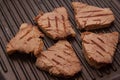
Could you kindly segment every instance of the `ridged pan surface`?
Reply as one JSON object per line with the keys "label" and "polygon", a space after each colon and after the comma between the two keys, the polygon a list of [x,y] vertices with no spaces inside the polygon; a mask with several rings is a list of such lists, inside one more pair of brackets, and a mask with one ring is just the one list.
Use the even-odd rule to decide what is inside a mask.
{"label": "ridged pan surface", "polygon": [[[118,0],[0,0],[0,80],[4,79],[7,80],[120,80],[120,45],[117,46],[117,50],[116,50],[114,58],[113,63],[104,68],[98,70],[91,67],[89,65],[86,61],[82,52],[81,48],[81,42],[80,35],[81,31],[77,29],[77,25],[74,18],[74,13],[70,2],[77,1],[89,4],[94,6],[103,7],[101,8],[107,7],[111,8],[115,16],[115,20],[113,24],[108,28],[96,30],[93,31],[96,32],[109,32],[116,31],[120,32],[120,1]],[[34,17],[37,16],[40,10],[46,12],[52,11],[55,7],[56,8],[61,6],[64,6],[67,10],[69,15],[69,19],[71,23],[74,30],[77,34],[75,38],[70,38],[66,39],[72,44],[73,49],[74,49],[76,54],[79,58],[83,67],[81,72],[80,72],[73,77],[66,79],[53,76],[46,72],[38,69],[35,65],[36,58],[34,56],[17,53],[10,56],[6,54],[6,45],[11,38],[13,38],[18,31],[21,24],[24,22],[35,24],[35,23],[33,20]],[[44,49],[46,49],[55,43],[56,42],[45,36],[43,39],[45,45]]]}

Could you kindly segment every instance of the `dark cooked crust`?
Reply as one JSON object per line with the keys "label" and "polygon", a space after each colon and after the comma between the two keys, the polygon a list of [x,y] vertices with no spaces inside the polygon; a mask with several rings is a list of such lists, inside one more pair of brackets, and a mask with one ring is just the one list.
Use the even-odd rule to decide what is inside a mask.
{"label": "dark cooked crust", "polygon": [[54,45],[52,47],[48,48],[48,50],[42,52],[40,56],[38,57],[36,62],[36,66],[41,69],[47,71],[51,74],[58,76],[62,76],[67,77],[73,76],[81,70],[81,67],[80,62],[70,44],[70,43],[65,40],[61,40],[63,41],[59,41]]}
{"label": "dark cooked crust", "polygon": [[90,32],[84,32],[84,34],[83,32],[81,36],[82,42],[82,49],[85,57],[88,63],[92,66],[96,68],[100,68],[106,65],[107,64],[112,63],[113,58],[116,48],[118,41],[118,36],[119,36],[118,32],[107,33],[103,33],[97,34]]}
{"label": "dark cooked crust", "polygon": [[61,8],[57,8],[55,9],[51,12],[44,13],[40,12],[40,13],[35,19],[35,20],[39,26],[42,31],[48,36],[51,38],[56,40],[57,39],[63,39],[67,37],[67,36],[71,36],[74,37],[75,35],[75,33],[71,26],[70,22],[69,21],[67,12],[65,8],[63,7],[59,7]]}
{"label": "dark cooked crust", "polygon": [[43,34],[39,31],[37,27],[30,24],[24,23],[20,26],[20,29],[16,35],[15,34],[15,38],[14,36],[7,45],[6,49],[8,54],[11,54],[17,51],[27,53],[27,54],[32,53],[36,56],[40,54],[40,53],[43,49],[43,44],[44,46],[42,39],[38,38],[41,37],[43,37]]}
{"label": "dark cooked crust", "polygon": [[79,2],[72,2],[72,4],[75,14],[75,18],[78,25],[80,29],[82,29],[89,30],[102,28],[109,27],[109,26],[114,20],[115,19],[114,16],[113,12],[108,8],[98,8],[100,7],[90,6],[90,5]]}

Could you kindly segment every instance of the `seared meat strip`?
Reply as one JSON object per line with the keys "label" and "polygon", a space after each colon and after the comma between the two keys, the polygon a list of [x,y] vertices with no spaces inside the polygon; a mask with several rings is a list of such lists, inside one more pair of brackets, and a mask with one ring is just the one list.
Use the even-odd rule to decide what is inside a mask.
{"label": "seared meat strip", "polygon": [[102,68],[100,67],[104,66],[109,63],[112,63],[113,58],[116,48],[118,42],[118,38],[119,34],[118,32],[104,33],[100,33],[98,34],[90,32],[84,32],[84,34],[83,32],[81,36],[82,42],[83,52],[85,56],[86,59],[90,65],[96,68]]}
{"label": "seared meat strip", "polygon": [[52,74],[54,75],[61,76],[69,77],[74,75],[81,70],[81,67],[80,62],[75,53],[72,47],[69,42],[66,41],[66,40],[63,40],[59,41],[54,45],[52,47],[48,48],[48,50],[41,52],[41,55],[37,58],[36,65],[37,67],[43,70],[47,71]]}
{"label": "seared meat strip", "polygon": [[36,56],[42,51],[44,43],[43,45],[43,43],[42,39],[38,38],[43,36],[43,35],[38,29],[38,28],[30,24],[24,23],[23,23],[20,28],[20,29],[14,38],[13,37],[7,45],[6,49],[8,54],[11,54],[17,51],[23,52],[29,54],[30,53],[34,53],[35,57]]}
{"label": "seared meat strip", "polygon": [[75,33],[71,26],[70,22],[69,21],[67,12],[65,8],[63,7],[58,8],[55,9],[51,12],[44,13],[40,13],[35,19],[35,20],[38,24],[39,26],[43,31],[46,35],[53,39],[62,39],[67,37],[68,36],[73,36],[74,38],[75,34]]}
{"label": "seared meat strip", "polygon": [[101,8],[93,6],[90,6],[90,5],[79,2],[72,2],[72,4],[75,14],[75,18],[80,29],[90,30],[95,29],[107,27],[109,27],[109,26],[115,19],[112,11],[108,8]]}

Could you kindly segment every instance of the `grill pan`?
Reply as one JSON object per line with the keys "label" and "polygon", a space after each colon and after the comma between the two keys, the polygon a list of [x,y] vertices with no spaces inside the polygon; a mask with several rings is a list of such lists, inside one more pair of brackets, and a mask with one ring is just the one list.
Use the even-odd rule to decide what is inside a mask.
{"label": "grill pan", "polygon": [[[75,21],[74,16],[73,10],[71,6],[71,2],[74,1],[78,1],[92,5],[100,7],[110,7],[113,12],[116,18],[114,22],[111,26],[111,27],[103,29],[95,30],[92,32],[109,32],[116,31],[120,32],[120,1],[118,0],[0,0],[0,80],[108,80],[120,80],[120,45],[117,46],[117,49],[114,58],[113,63],[105,67],[98,70],[91,67],[89,65],[86,61],[82,52],[81,48],[81,42],[80,35],[81,31],[77,29],[77,25]],[[73,77],[69,78],[60,78],[53,76],[46,72],[41,70],[37,69],[34,63],[35,63],[35,59],[36,60],[34,56],[30,55],[21,54],[17,53],[10,56],[9,57],[6,53],[5,47],[8,42],[18,31],[20,25],[24,22],[35,24],[35,23],[33,20],[34,17],[38,14],[40,10],[45,12],[52,11],[54,8],[64,6],[67,10],[69,15],[69,19],[71,23],[73,28],[77,34],[75,38],[70,38],[66,39],[72,44],[72,46],[81,62],[82,66],[83,66],[82,71],[77,74]],[[43,39],[45,45],[44,48],[45,50],[56,42],[54,41],[49,38],[45,36]]]}

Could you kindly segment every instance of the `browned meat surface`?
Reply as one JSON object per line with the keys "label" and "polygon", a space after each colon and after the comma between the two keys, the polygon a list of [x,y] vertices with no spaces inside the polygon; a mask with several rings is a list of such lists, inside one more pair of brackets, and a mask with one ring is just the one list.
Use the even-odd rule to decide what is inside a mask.
{"label": "browned meat surface", "polygon": [[53,39],[62,39],[68,36],[73,36],[74,38],[75,34],[75,33],[71,26],[70,22],[69,21],[67,12],[65,8],[63,7],[59,7],[61,8],[57,8],[52,11],[53,12],[43,13],[41,12],[35,19],[35,20],[38,24],[39,26],[43,31],[46,35]]}
{"label": "browned meat surface", "polygon": [[72,2],[72,4],[75,14],[75,18],[80,29],[90,30],[95,29],[107,27],[111,24],[114,20],[115,19],[112,11],[108,8],[101,8],[93,6],[90,6],[90,5],[79,2]]}
{"label": "browned meat surface", "polygon": [[43,70],[47,71],[51,74],[59,76],[69,77],[72,76],[77,73],[81,70],[81,67],[80,62],[75,53],[72,47],[69,42],[66,41],[66,40],[62,40],[58,42],[54,45],[52,47],[48,48],[48,50],[41,52],[41,55],[37,58],[36,65],[37,67]]}
{"label": "browned meat surface", "polygon": [[113,58],[116,48],[118,42],[118,38],[119,34],[118,32],[104,33],[97,34],[95,33],[89,32],[85,32],[81,34],[82,42],[83,52],[84,54],[86,59],[90,65],[97,68],[102,68],[100,67],[104,66],[109,63],[112,63]]}
{"label": "browned meat surface", "polygon": [[39,37],[42,37],[43,35],[38,29],[38,28],[30,24],[24,23],[23,23],[20,28],[20,29],[14,38],[13,37],[7,45],[6,50],[7,48],[7,53],[10,54],[11,54],[17,51],[23,52],[29,54],[30,53],[34,53],[35,57],[36,56],[42,51],[43,47],[43,45],[44,45],[42,41]]}

